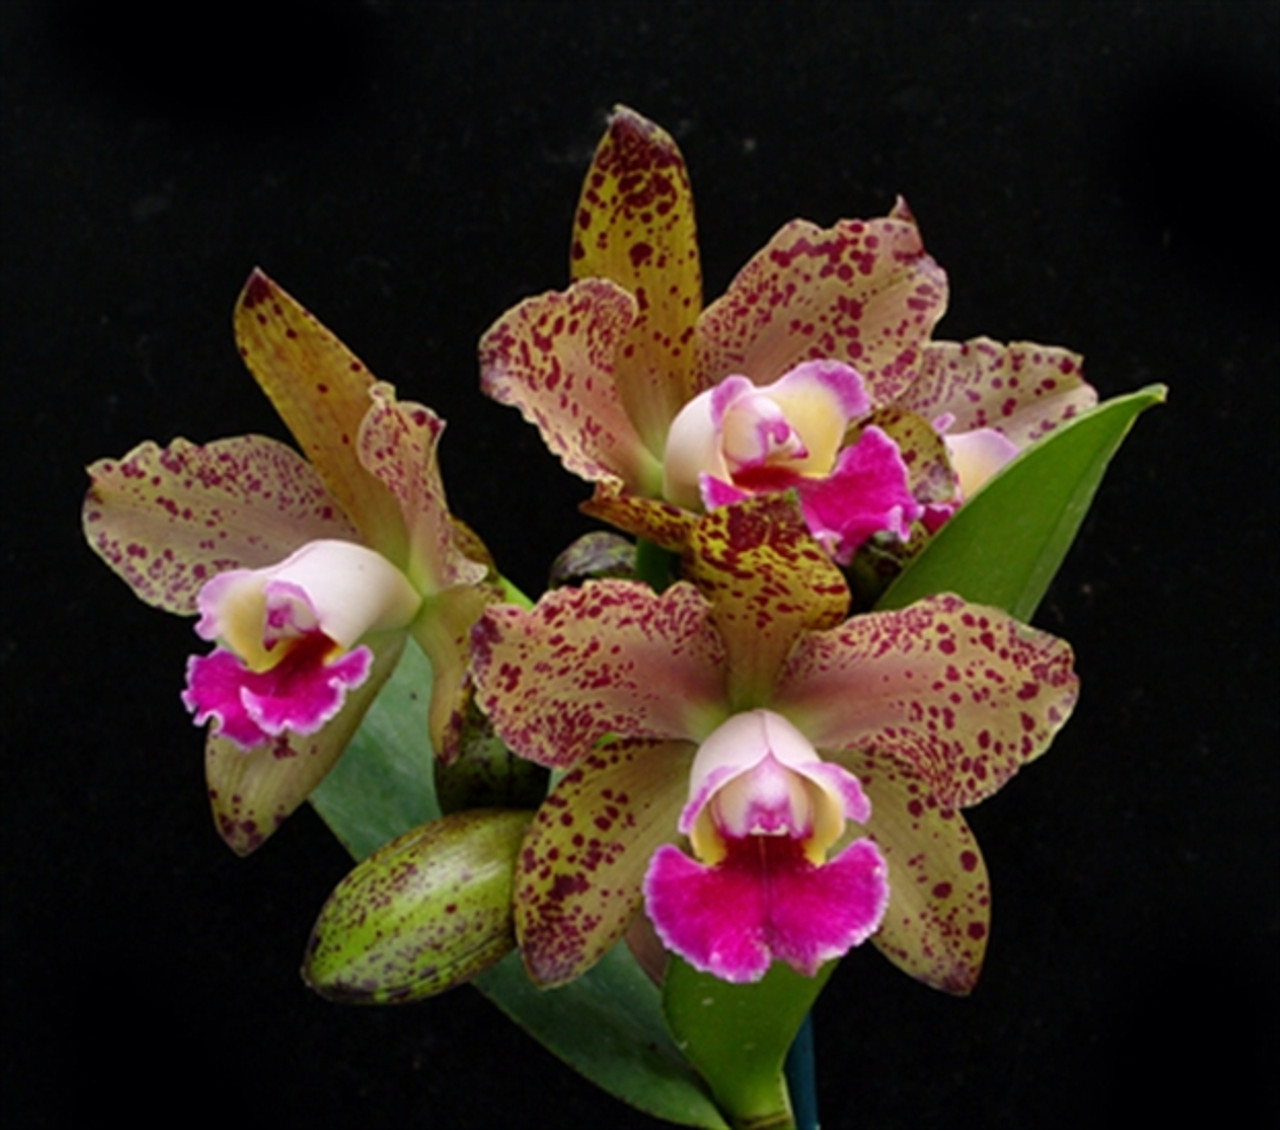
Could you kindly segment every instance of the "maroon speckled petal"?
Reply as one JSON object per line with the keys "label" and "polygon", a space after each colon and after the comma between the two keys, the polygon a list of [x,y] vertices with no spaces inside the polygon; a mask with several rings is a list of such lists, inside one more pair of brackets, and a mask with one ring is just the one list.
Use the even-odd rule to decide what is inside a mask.
{"label": "maroon speckled petal", "polygon": [[709,605],[690,584],[677,583],[659,597],[645,584],[626,581],[588,581],[580,589],[566,588],[549,592],[528,612],[508,605],[489,607],[472,630],[472,669],[478,701],[499,734],[515,753],[546,766],[571,766],[603,737],[702,739],[725,717],[724,647],[711,622]]}
{"label": "maroon speckled petal", "polygon": [[450,514],[438,466],[437,447],[445,423],[432,410],[414,402],[397,402],[393,386],[378,382],[370,391],[371,405],[361,425],[358,438],[358,452],[361,462],[387,489],[399,505],[410,544],[406,574],[418,590],[428,595],[459,584],[476,584],[486,576],[486,568],[463,553],[457,544],[455,527]]}
{"label": "maroon speckled petal", "polygon": [[846,220],[827,230],[801,219],[790,222],[740,271],[725,294],[705,310],[698,322],[699,384],[704,388],[733,373],[743,373],[758,385],[769,383],[803,360],[829,358],[850,364],[861,374],[874,407],[889,403],[913,379],[922,348],[947,303],[946,274],[924,251],[915,222],[897,215],[867,221]]}
{"label": "maroon speckled petal", "polygon": [[838,624],[847,611],[850,592],[839,570],[809,533],[792,496],[766,493],[709,512],[697,525],[684,558],[684,573],[712,603],[714,621],[729,654],[730,700],[737,711],[768,704],[778,670],[803,630]]}
{"label": "maroon speckled petal", "polygon": [[411,633],[431,664],[432,677],[428,713],[428,731],[435,755],[447,764],[455,757],[465,709],[470,693],[470,630],[486,606],[501,599],[501,593],[496,587],[487,585],[457,585],[425,599],[421,612],[411,627]]}
{"label": "maroon speckled petal", "polygon": [[348,692],[342,708],[319,732],[309,736],[287,733],[245,752],[232,742],[212,734],[207,738],[205,755],[206,779],[215,824],[224,841],[240,856],[256,850],[305,799],[334,766],[359,725],[365,713],[397,664],[406,636],[401,632],[370,643],[374,658],[373,669],[365,682]]}
{"label": "maroon speckled petal", "polygon": [[887,758],[871,758],[855,752],[832,756],[857,774],[871,802],[872,814],[866,828],[882,851],[888,865],[890,901],[880,929],[873,939],[877,947],[902,970],[938,989],[963,995],[973,988],[981,968],[989,931],[990,891],[986,867],[973,834],[958,810],[942,808],[917,776]]}
{"label": "maroon speckled petal", "polygon": [[233,320],[236,339],[242,358],[331,492],[361,532],[361,540],[397,564],[404,562],[405,539],[397,503],[359,461],[355,443],[362,419],[370,406],[369,392],[374,380],[360,360],[344,344],[264,273],[254,270],[237,301]]}
{"label": "maroon speckled petal", "polygon": [[924,349],[918,378],[898,399],[897,404],[930,420],[949,415],[954,418],[947,431],[955,433],[990,427],[1002,433],[1020,448],[1096,404],[1097,392],[1083,380],[1080,356],[1063,348],[1020,342],[1005,345],[987,338],[977,338],[964,342],[932,342]]}
{"label": "maroon speckled petal", "polygon": [[953,809],[975,804],[998,789],[1020,766],[1043,753],[1072,710],[1078,687],[1069,646],[1049,634],[1024,626],[1000,610],[971,605],[950,594],[927,598],[905,609],[856,616],[833,630],[806,634],[795,647],[779,679],[772,706],[787,717],[821,750],[863,749],[892,757],[916,773],[940,805]]}
{"label": "maroon speckled petal", "polygon": [[641,903],[641,882],[650,857],[659,845],[678,839],[677,817],[687,789],[688,770],[695,749],[691,742],[619,743],[591,752],[565,776],[544,801],[526,838],[517,865],[515,900],[516,927],[526,967],[535,983],[558,985],[583,973],[621,937]]}
{"label": "maroon speckled petal", "polygon": [[673,552],[683,552],[697,521],[697,515],[665,501],[628,495],[619,481],[597,483],[593,498],[579,505],[582,512],[598,519],[608,522],[638,538],[642,538]]}
{"label": "maroon speckled petal", "polygon": [[574,280],[596,277],[614,281],[636,297],[638,317],[618,357],[617,375],[623,405],[649,450],[661,458],[668,426],[685,402],[693,396],[693,328],[701,307],[701,274],[690,186],[682,157],[673,139],[658,126],[625,107],[616,107],[585,178],[574,222],[570,266]]}
{"label": "maroon speckled petal", "polygon": [[658,458],[646,449],[624,403],[615,364],[624,340],[637,317],[636,300],[618,285],[603,279],[586,279],[563,292],[550,292],[527,299],[508,311],[489,328],[480,340],[481,389],[498,402],[516,406],[527,421],[537,426],[545,443],[569,471],[591,482],[620,477],[635,492],[657,495],[661,479]]}
{"label": "maroon speckled petal", "polygon": [[266,567],[286,557],[305,543],[321,539],[358,540],[358,535],[313,468],[288,446],[262,436],[245,436],[199,446],[180,438],[164,449],[148,440],[118,460],[102,459],[88,467],[91,484],[83,506],[83,527],[90,546],[147,603],[178,614],[195,614],[198,590],[216,574],[230,569]]}

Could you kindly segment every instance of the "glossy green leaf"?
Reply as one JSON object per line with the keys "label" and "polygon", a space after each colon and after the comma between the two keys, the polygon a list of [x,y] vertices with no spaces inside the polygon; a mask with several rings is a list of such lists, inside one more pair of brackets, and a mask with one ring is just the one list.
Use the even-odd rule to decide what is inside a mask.
{"label": "glossy green leaf", "polygon": [[1106,401],[1027,448],[970,498],[919,553],[878,601],[878,609],[901,608],[927,595],[949,591],[975,602],[1001,607],[1020,619],[1029,621],[1073,541],[1109,463],[1139,413],[1165,398],[1165,386],[1155,385]]}
{"label": "glossy green leaf", "polygon": [[[537,1040],[596,1085],[636,1108],[675,1124],[713,1130],[727,1130],[728,1126],[703,1084],[676,1047],[666,1027],[659,993],[622,943],[581,978],[559,989],[541,990],[528,981],[517,954],[512,953],[471,982]],[[441,816],[433,785],[433,760],[426,738],[426,706],[430,684],[430,665],[412,642],[391,679],[381,693],[339,763],[310,800],[351,854],[359,859],[408,830]]]}
{"label": "glossy green leaf", "polygon": [[512,954],[473,982],[509,1016],[542,1042],[547,1048],[593,1082],[629,1104],[652,1115],[683,1126],[727,1130],[728,1124],[672,1040],[663,1017],[658,991],[640,970],[624,943],[620,943],[582,977],[557,989],[538,989],[526,976],[517,954]]}
{"label": "glossy green leaf", "polygon": [[744,1130],[788,1130],[795,1125],[783,1072],[785,1056],[810,1007],[837,964],[828,961],[813,978],[800,975],[781,962],[775,962],[761,981],[751,984],[732,984],[697,971],[680,959],[672,958],[664,985],[663,1004],[671,1031],[689,1059],[709,1083],[721,1107],[729,1114],[734,1127]]}
{"label": "glossy green leaf", "polygon": [[358,861],[396,837],[441,815],[433,783],[433,759],[426,733],[427,705],[430,697],[431,667],[423,652],[412,641],[407,644],[395,672],[379,694],[338,763],[309,799],[314,807],[350,854]]}

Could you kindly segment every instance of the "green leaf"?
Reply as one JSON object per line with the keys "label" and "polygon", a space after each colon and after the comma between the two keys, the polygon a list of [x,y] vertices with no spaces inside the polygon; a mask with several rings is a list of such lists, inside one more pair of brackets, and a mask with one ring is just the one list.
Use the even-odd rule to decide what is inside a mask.
{"label": "green leaf", "polygon": [[[630,1105],[671,1123],[711,1130],[727,1130],[728,1126],[700,1079],[680,1053],[667,1030],[658,991],[621,943],[583,977],[559,989],[541,990],[526,977],[517,953],[510,954],[471,983],[547,1048],[589,1080]],[[312,805],[357,860],[418,825],[441,817],[433,786],[433,760],[426,735],[426,712],[431,677],[429,664],[416,645],[410,642],[397,669],[378,697],[339,763],[311,797]]]}
{"label": "green leaf", "polygon": [[555,1054],[597,1085],[636,1108],[676,1124],[713,1130],[727,1130],[728,1126],[700,1080],[672,1041],[662,1014],[658,990],[640,970],[624,943],[620,943],[582,977],[557,989],[539,989],[527,977],[515,952],[473,982],[484,994]]}
{"label": "green leaf", "polygon": [[442,816],[433,784],[433,758],[425,730],[431,683],[431,667],[422,650],[410,639],[393,674],[375,700],[338,763],[308,799],[348,852],[358,861],[404,832]]}
{"label": "green leaf", "polygon": [[962,505],[922,551],[909,564],[876,604],[879,609],[902,608],[930,594],[953,592],[969,600],[1002,608],[1021,620],[1029,621],[1072,543],[1110,461],[1140,412],[1166,398],[1164,385],[1151,385],[1137,392],[1106,401],[1027,448]]}
{"label": "green leaf", "polygon": [[720,1106],[729,1114],[734,1127],[744,1130],[787,1130],[795,1125],[783,1072],[784,1059],[810,1007],[837,964],[828,961],[813,978],[804,976],[776,961],[759,983],[732,984],[696,970],[676,957],[669,964],[663,992],[664,1007],[671,1031],[689,1059],[709,1083]]}

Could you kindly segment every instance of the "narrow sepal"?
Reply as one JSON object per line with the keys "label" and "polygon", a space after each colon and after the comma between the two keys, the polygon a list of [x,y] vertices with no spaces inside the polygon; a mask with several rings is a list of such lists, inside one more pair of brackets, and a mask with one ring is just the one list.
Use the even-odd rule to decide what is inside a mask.
{"label": "narrow sepal", "polygon": [[649,450],[660,457],[668,425],[685,402],[694,395],[692,330],[701,308],[701,274],[691,191],[684,161],[673,139],[661,128],[626,107],[616,107],[586,175],[574,222],[570,261],[573,279],[600,278],[613,280],[637,298],[639,316],[618,359],[617,378],[623,404]]}
{"label": "narrow sepal", "polygon": [[712,603],[712,617],[727,650],[731,701],[737,710],[762,705],[771,693],[776,674],[799,634],[807,629],[829,627],[839,622],[848,607],[849,591],[839,571],[809,533],[792,496],[765,493],[709,512],[695,527],[684,557],[684,573]]}
{"label": "narrow sepal", "polygon": [[839,759],[858,775],[873,806],[867,829],[883,853],[888,868],[889,902],[881,927],[872,940],[884,955],[907,973],[939,990],[966,995],[975,985],[983,962],[990,926],[990,890],[986,866],[975,838],[961,812],[942,807],[920,779],[888,759],[853,754]]}
{"label": "narrow sepal", "polygon": [[256,269],[250,276],[236,304],[233,320],[237,344],[245,363],[332,494],[359,529],[362,540],[398,564],[404,560],[405,534],[396,501],[360,463],[356,442],[362,420],[370,406],[370,390],[375,380],[362,363],[340,340],[264,273]]}
{"label": "narrow sepal", "polygon": [[539,810],[521,850],[515,891],[517,932],[525,965],[533,981],[543,985],[559,985],[584,973],[622,936],[641,904],[641,882],[650,857],[658,846],[678,838],[677,820],[695,747],[689,742],[625,742],[588,753],[554,788]]}

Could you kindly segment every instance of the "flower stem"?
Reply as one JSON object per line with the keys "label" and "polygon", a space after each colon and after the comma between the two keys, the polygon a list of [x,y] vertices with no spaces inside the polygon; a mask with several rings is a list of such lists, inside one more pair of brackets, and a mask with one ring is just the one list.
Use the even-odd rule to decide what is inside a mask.
{"label": "flower stem", "polygon": [[807,1014],[785,1058],[784,1073],[790,1097],[796,1130],[818,1130],[815,1072],[815,1046],[811,1012]]}

